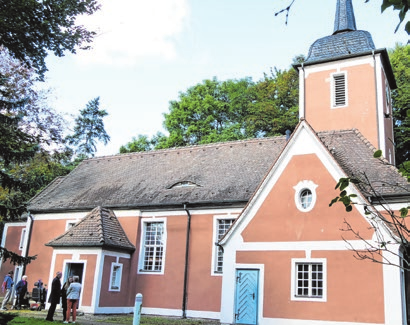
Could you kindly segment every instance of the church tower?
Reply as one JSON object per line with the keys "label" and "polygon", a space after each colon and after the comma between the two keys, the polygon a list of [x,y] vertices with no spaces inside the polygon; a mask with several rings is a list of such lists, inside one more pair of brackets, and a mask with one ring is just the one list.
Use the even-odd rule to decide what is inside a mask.
{"label": "church tower", "polygon": [[383,151],[383,155],[393,164],[395,163],[393,129],[392,108],[390,90],[397,88],[386,48],[376,49],[369,31],[357,30],[353,8],[351,0],[337,0],[337,4],[333,34],[316,40],[311,46],[305,62],[294,66],[299,72],[300,91],[299,106],[299,112],[300,118],[305,118],[316,131],[326,131],[357,128],[374,147]]}

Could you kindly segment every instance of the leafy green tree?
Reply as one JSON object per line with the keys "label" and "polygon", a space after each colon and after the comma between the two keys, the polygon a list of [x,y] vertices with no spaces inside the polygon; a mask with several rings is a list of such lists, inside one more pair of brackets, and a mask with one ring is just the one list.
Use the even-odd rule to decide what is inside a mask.
{"label": "leafy green tree", "polygon": [[246,120],[246,126],[247,134],[251,134],[253,137],[262,136],[268,136],[281,135],[285,134],[287,130],[293,131],[298,121],[298,74],[294,69],[286,70],[279,70],[275,68],[269,77],[266,73],[264,79],[255,84],[253,88],[254,100],[250,103]]}
{"label": "leafy green tree", "polygon": [[202,84],[198,84],[190,88],[185,92],[179,94],[179,101],[170,101],[169,113],[164,114],[165,119],[164,126],[169,133],[166,146],[169,147],[177,147],[198,144],[242,139],[248,137],[244,128],[244,118],[248,108],[248,104],[251,102],[249,89],[254,85],[250,78],[246,78],[239,80],[229,80],[221,82],[215,78],[211,80],[204,80]]}
{"label": "leafy green tree", "polygon": [[[396,44],[395,48],[389,51],[389,55],[397,85],[397,89],[392,91],[393,114],[394,122],[394,135],[396,146],[396,164],[405,171],[404,163],[410,161],[410,45],[402,45]],[[410,176],[410,170],[407,170]]]}
{"label": "leafy green tree", "polygon": [[104,125],[103,118],[109,114],[104,110],[100,110],[99,105],[100,97],[96,97],[88,102],[85,109],[80,110],[80,114],[75,120],[74,134],[67,136],[66,139],[69,144],[75,147],[75,151],[78,155],[93,156],[97,150],[96,145],[97,141],[102,141],[105,145],[110,141],[110,137],[105,130]]}
{"label": "leafy green tree", "polygon": [[9,50],[12,56],[25,64],[29,67],[34,67],[42,78],[47,70],[45,60],[50,50],[58,57],[63,57],[65,50],[75,54],[77,49],[88,49],[96,33],[76,24],[76,18],[80,15],[90,15],[100,8],[96,0],[3,0],[0,3],[0,44]]}

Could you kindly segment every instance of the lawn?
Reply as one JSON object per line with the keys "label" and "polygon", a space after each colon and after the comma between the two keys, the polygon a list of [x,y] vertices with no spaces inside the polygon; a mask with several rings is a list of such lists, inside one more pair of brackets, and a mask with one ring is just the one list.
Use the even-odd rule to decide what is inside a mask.
{"label": "lawn", "polygon": [[[172,318],[149,316],[142,316],[141,318],[140,325],[210,325],[219,324],[219,322],[196,319],[188,319]],[[34,317],[27,313],[7,313],[0,313],[0,324],[15,325],[47,325],[54,324],[43,319],[45,318]],[[116,316],[108,315],[103,317],[99,317],[92,320],[85,321],[78,317],[76,323],[80,325],[83,324],[96,324],[104,322],[113,324],[130,325],[133,323],[133,315]],[[56,321],[53,323],[62,324],[62,321]]]}

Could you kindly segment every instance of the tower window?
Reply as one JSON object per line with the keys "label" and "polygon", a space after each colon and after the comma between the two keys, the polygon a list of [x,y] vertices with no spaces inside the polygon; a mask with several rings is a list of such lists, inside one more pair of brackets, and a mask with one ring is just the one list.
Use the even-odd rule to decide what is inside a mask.
{"label": "tower window", "polygon": [[333,100],[332,107],[337,107],[346,106],[347,104],[347,91],[346,78],[346,74],[344,73],[333,74],[332,84]]}

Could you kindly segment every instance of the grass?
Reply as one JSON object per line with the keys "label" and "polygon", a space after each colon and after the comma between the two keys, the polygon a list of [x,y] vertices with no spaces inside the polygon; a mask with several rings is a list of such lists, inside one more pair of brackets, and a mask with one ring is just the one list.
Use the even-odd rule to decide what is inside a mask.
{"label": "grass", "polygon": [[[43,318],[35,317],[27,313],[10,313],[0,313],[0,324],[15,325],[50,325],[51,323],[47,321]],[[140,325],[207,325],[211,323],[205,320],[197,319],[186,319],[165,317],[147,316],[141,316]],[[98,317],[92,321],[93,324],[97,324],[102,322],[106,323],[126,325],[131,325],[133,322],[133,315],[125,315],[123,316],[114,316]],[[81,319],[81,316],[77,320],[78,325],[84,324]],[[62,324],[62,322],[55,322],[53,324]],[[212,323],[216,325],[220,323]]]}

